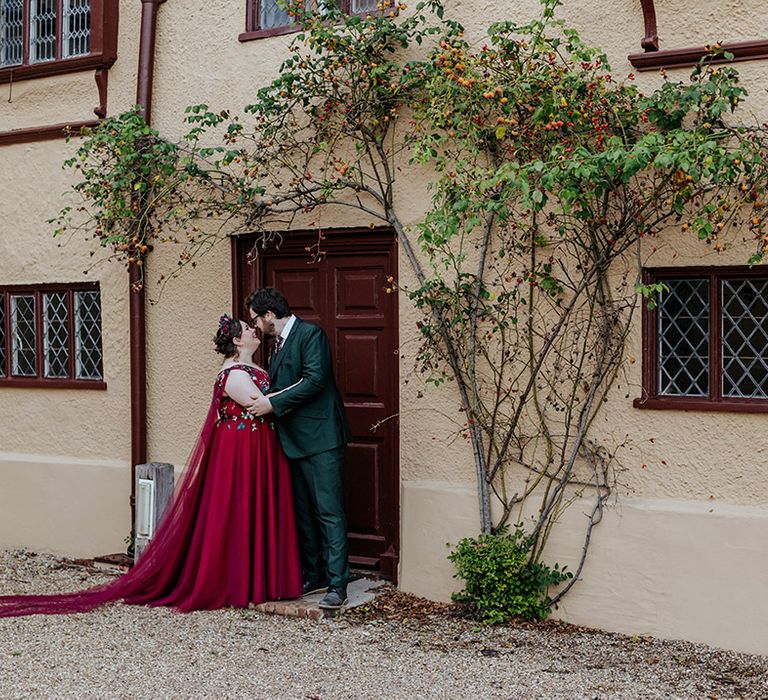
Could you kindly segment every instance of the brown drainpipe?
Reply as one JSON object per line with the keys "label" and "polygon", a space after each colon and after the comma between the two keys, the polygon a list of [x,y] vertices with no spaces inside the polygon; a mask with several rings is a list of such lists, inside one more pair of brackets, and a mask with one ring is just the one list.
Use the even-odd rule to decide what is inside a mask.
{"label": "brown drainpipe", "polygon": [[[146,355],[146,327],[145,312],[146,298],[143,284],[139,288],[139,292],[135,291],[141,280],[141,269],[135,263],[129,266],[130,365],[131,423],[131,535],[134,536],[135,510],[135,475],[136,465],[146,463],[147,459],[147,410]],[[137,78],[136,101],[146,122],[151,123],[155,44],[158,7],[166,0],[142,0],[140,39]],[[146,275],[146,260],[143,271]]]}

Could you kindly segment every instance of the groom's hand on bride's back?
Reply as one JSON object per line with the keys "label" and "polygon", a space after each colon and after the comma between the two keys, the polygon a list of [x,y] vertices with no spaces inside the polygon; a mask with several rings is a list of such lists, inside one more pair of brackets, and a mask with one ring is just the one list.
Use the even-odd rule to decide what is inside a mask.
{"label": "groom's hand on bride's back", "polygon": [[265,396],[261,394],[251,396],[251,402],[245,405],[245,408],[252,414],[256,416],[262,416],[273,412],[273,409],[270,400]]}

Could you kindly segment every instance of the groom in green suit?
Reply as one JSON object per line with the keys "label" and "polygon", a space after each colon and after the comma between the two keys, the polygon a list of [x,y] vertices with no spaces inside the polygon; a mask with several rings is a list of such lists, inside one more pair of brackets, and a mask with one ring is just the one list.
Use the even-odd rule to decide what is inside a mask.
{"label": "groom in green suit", "polygon": [[268,396],[257,396],[246,408],[257,416],[275,413],[279,438],[290,463],[305,594],[327,588],[327,593],[319,605],[324,608],[338,608],[346,604],[349,573],[347,554],[347,534],[342,485],[344,453],[350,438],[350,431],[344,407],[334,379],[330,348],[326,334],[319,326],[294,316],[284,296],[275,288],[260,288],[251,293],[245,302],[252,319],[265,336],[274,337],[268,365],[271,387]]}

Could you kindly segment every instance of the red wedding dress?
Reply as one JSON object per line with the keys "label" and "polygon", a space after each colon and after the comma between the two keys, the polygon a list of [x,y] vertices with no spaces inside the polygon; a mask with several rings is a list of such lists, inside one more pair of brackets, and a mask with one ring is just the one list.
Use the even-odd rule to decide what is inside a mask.
{"label": "red wedding dress", "polygon": [[216,609],[228,606],[243,607],[268,600],[295,598],[303,594],[288,461],[280,447],[272,418],[255,418],[223,393],[228,374],[234,367],[245,369],[263,392],[268,392],[268,375],[264,370],[247,365],[235,365],[222,371],[218,376],[209,413],[186,468],[153,538],[134,568],[109,584],[73,593],[27,596],[0,596],[0,617],[81,612],[118,600],[131,604],[166,605],[183,611]]}

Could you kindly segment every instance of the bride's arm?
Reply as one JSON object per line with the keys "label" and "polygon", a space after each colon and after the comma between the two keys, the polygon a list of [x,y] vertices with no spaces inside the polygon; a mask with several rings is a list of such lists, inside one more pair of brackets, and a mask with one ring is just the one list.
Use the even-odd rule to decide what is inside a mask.
{"label": "bride's arm", "polygon": [[232,369],[229,373],[225,386],[225,393],[237,403],[244,407],[249,403],[253,401],[254,396],[263,396],[263,394],[253,381],[249,373],[244,370],[236,369]]}

